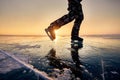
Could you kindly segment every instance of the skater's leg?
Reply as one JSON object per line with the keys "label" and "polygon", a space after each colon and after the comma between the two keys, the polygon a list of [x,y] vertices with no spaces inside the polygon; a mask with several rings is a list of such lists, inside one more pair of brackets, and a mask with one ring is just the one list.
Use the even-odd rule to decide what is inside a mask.
{"label": "skater's leg", "polygon": [[50,24],[50,27],[53,27],[54,29],[58,29],[62,26],[72,21],[75,17],[74,18],[74,13],[73,12],[69,12],[69,13],[63,16]]}
{"label": "skater's leg", "polygon": [[71,38],[73,40],[77,40],[82,41],[82,38],[79,38],[79,34],[80,26],[84,18],[82,10],[77,14],[76,13],[74,25],[72,29]]}
{"label": "skater's leg", "polygon": [[72,37],[79,36],[79,32],[81,23],[82,23],[82,19],[78,18],[76,18],[74,24],[74,26],[73,26],[71,35]]}
{"label": "skater's leg", "polygon": [[57,20],[51,23],[50,26],[46,29],[45,30],[47,34],[50,38],[52,40],[54,40],[56,38],[55,34],[55,30],[60,28],[62,26],[72,21],[74,18],[73,12],[69,12],[69,13],[65,15]]}

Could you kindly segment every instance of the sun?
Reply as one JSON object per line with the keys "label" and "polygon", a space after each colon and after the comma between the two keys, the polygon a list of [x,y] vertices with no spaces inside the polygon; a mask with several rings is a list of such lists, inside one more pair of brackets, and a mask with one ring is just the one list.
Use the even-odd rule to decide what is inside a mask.
{"label": "sun", "polygon": [[58,34],[58,30],[55,30],[56,37],[55,41],[56,43],[59,38]]}
{"label": "sun", "polygon": [[55,34],[57,35],[58,34],[58,30],[55,30]]}

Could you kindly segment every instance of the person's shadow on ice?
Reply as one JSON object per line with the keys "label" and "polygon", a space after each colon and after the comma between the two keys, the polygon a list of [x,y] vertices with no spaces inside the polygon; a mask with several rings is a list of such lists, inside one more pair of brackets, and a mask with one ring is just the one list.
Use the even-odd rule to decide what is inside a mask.
{"label": "person's shadow on ice", "polygon": [[78,46],[80,47],[77,47],[71,44],[71,49],[70,49],[72,60],[74,62],[69,62],[72,64],[70,64],[67,62],[66,62],[63,60],[56,57],[56,51],[53,47],[48,53],[47,56],[46,56],[49,61],[49,65],[60,70],[64,70],[64,68],[70,69],[72,72],[72,74],[76,77],[74,78],[80,77],[78,78],[82,78],[83,75],[82,74],[84,67],[83,69],[82,62],[81,63],[79,55],[78,51],[83,48],[83,47],[82,43],[81,45]]}

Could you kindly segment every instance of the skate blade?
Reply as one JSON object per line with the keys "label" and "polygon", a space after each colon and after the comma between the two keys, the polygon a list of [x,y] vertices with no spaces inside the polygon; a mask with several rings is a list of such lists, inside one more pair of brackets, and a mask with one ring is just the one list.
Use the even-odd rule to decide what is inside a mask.
{"label": "skate blade", "polygon": [[72,44],[83,44],[83,41],[73,40],[75,41],[71,41]]}
{"label": "skate blade", "polygon": [[49,29],[45,29],[45,31],[50,39],[53,41],[54,40],[50,34],[48,30]]}

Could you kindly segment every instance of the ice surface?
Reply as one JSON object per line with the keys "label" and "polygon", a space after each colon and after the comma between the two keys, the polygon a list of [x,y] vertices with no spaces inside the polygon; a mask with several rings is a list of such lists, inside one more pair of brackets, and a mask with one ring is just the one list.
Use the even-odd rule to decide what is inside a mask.
{"label": "ice surface", "polygon": [[[13,62],[15,62],[21,66],[31,70],[34,72],[36,73],[34,74],[38,74],[36,75],[41,76],[39,77],[45,80],[52,80],[50,77],[49,78],[45,72],[38,71],[38,70],[34,68],[34,66],[26,63],[20,60],[14,56],[12,55],[9,54],[11,53],[8,53],[2,50],[0,50],[1,54],[3,54],[8,57],[12,59]],[[6,66],[10,68],[8,68],[10,71],[11,68],[10,67],[13,66],[13,64],[8,64],[10,65]],[[16,67],[15,64],[14,67]],[[25,73],[25,72],[26,71],[22,72]]]}
{"label": "ice surface", "polygon": [[[10,36],[2,37],[4,36],[0,37],[0,51],[1,49],[0,56],[0,80],[4,79],[5,80],[9,80],[5,78],[6,76],[9,78],[10,75],[13,80],[15,80],[15,77],[12,75],[18,74],[16,78],[17,78],[22,79],[27,77],[25,76],[29,76],[29,79],[34,80],[38,80],[44,79],[37,76],[42,73],[43,77],[49,77],[53,79],[54,80],[69,80],[73,79],[80,80],[120,80],[120,61],[119,63],[120,57],[120,46],[119,38],[115,38],[103,36],[104,37],[99,36],[95,37],[83,37],[84,39],[83,48],[82,48],[77,51],[71,48],[70,38],[67,36],[61,37],[57,40],[54,42],[50,41],[48,37],[20,37],[14,36],[16,37],[8,37]],[[30,70],[24,68],[25,66],[33,70]],[[1,51],[3,51],[9,55],[2,54],[4,53]],[[17,60],[11,59],[10,55],[11,56]],[[33,74],[35,70],[38,74]],[[17,62],[21,63],[23,64],[17,64],[19,63]]]}

